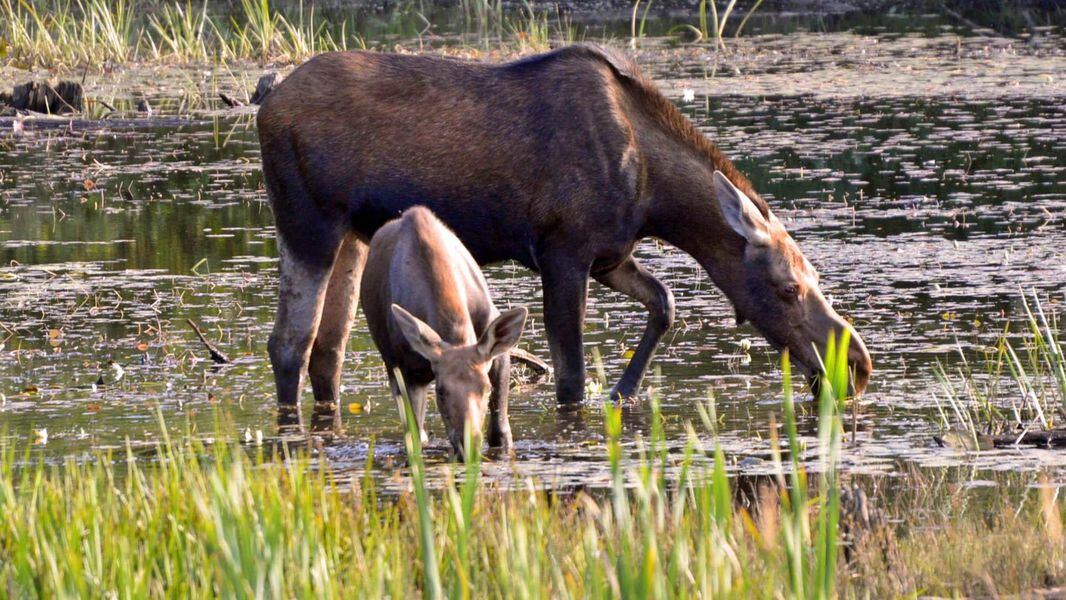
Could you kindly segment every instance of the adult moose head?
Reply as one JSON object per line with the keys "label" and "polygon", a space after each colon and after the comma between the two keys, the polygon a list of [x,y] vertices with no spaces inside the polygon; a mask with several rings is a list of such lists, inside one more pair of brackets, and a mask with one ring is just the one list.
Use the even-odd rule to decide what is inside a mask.
{"label": "adult moose head", "polygon": [[[812,373],[830,331],[850,327],[820,295],[817,274],[750,183],[627,59],[601,47],[578,45],[498,66],[432,57],[356,52],[322,54],[298,68],[268,96],[257,117],[264,172],[278,231],[280,282],[278,314],[269,347],[281,404],[296,403],[306,366],[318,405],[336,406],[341,360],[354,310],[368,240],[380,226],[414,204],[427,206],[454,232],[480,264],[513,259],[542,275],[545,326],[555,368],[557,400],[573,403],[583,398],[585,370],[582,336],[589,276],[643,303],[651,314],[645,332],[613,393],[626,396],[636,393],[658,343],[675,318],[672,293],[631,255],[641,238],[658,237],[693,256],[735,305],[739,319],[749,319],[775,347],[789,348],[795,361]],[[850,357],[855,391],[862,391],[868,379],[872,361],[854,332]]]}

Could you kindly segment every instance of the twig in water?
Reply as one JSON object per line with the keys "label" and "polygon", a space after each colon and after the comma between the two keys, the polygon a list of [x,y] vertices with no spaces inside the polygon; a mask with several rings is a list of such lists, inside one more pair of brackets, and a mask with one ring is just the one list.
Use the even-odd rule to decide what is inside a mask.
{"label": "twig in water", "polygon": [[511,359],[525,365],[535,372],[538,377],[546,374],[552,369],[547,363],[527,351],[517,348],[512,348],[509,352]]}
{"label": "twig in water", "polygon": [[192,319],[187,319],[187,322],[192,328],[200,340],[208,350],[211,360],[217,364],[226,364],[231,363],[231,360],[208,340],[200,329]]}

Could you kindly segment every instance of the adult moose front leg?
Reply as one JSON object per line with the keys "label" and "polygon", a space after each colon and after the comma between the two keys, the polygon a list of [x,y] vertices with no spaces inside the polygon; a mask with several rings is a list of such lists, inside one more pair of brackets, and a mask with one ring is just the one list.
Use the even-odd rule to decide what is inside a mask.
{"label": "adult moose front leg", "polygon": [[646,270],[635,258],[630,257],[612,270],[594,275],[597,281],[614,290],[640,301],[649,310],[649,319],[641,339],[620,380],[611,393],[612,399],[620,399],[635,396],[639,390],[649,364],[661,339],[674,322],[675,311],[673,293],[663,284]]}
{"label": "adult moose front leg", "polygon": [[368,246],[350,233],[341,245],[334,262],[323,304],[321,316],[311,351],[308,369],[315,400],[315,421],[332,420],[332,427],[339,431],[340,419],[340,402],[339,393],[341,370],[348,338],[357,307],[360,281],[367,256]]}
{"label": "adult moose front leg", "polygon": [[585,362],[583,343],[583,329],[585,316],[590,265],[568,257],[555,256],[542,258],[541,262],[545,326],[555,371],[557,400],[565,405],[581,402],[584,396]]}
{"label": "adult moose front leg", "polygon": [[509,424],[508,408],[510,380],[510,356],[505,353],[494,359],[489,375],[492,387],[489,405],[490,411],[490,418],[488,436],[488,443],[490,447],[501,447],[508,451],[513,445],[513,439]]}

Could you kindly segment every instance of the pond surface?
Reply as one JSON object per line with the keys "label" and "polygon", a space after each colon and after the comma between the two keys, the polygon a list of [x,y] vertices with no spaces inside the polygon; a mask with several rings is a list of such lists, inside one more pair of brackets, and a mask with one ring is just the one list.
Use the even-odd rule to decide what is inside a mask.
{"label": "pond surface", "polygon": [[[752,36],[733,43],[728,54],[648,40],[635,54],[671,98],[746,171],[822,274],[823,290],[856,325],[874,356],[875,376],[849,431],[846,468],[865,473],[902,473],[907,465],[1017,470],[1066,465],[1066,454],[1032,450],[966,454],[935,446],[931,436],[939,430],[932,365],[957,361],[958,346],[975,358],[1020,311],[1019,289],[1037,289],[1051,310],[1061,312],[1066,282],[1066,63],[1062,31],[1047,30],[1037,44],[986,36],[962,37],[947,29],[942,35],[854,32]],[[274,314],[277,251],[251,111],[218,108],[212,90],[255,80],[259,71],[217,73],[176,69],[160,73],[135,70],[89,77],[87,88],[121,102],[145,96],[158,108],[154,117],[119,126],[107,122],[15,132],[6,120],[0,137],[0,422],[8,444],[29,445],[49,460],[158,441],[160,412],[172,433],[221,431],[241,439],[278,436],[277,410],[266,345]],[[731,307],[692,259],[673,248],[647,240],[638,254],[676,293],[678,323],[668,334],[648,382],[662,406],[668,439],[681,446],[687,422],[699,423],[695,403],[715,395],[724,447],[742,471],[767,471],[768,423],[781,412],[778,357],[750,326],[736,328]],[[510,397],[515,461],[498,461],[492,472],[502,480],[528,473],[549,484],[598,484],[606,474],[600,393],[592,389],[585,409],[569,415],[557,411],[550,381],[525,382]],[[364,465],[372,438],[377,463],[403,462],[402,435],[381,362],[360,318],[353,330],[344,373],[343,437],[325,437],[319,451],[339,470]],[[586,331],[588,355],[599,355],[609,384],[618,377],[645,323],[641,307],[593,282]],[[522,346],[547,359],[538,278],[519,266],[504,263],[486,269],[498,305],[524,304],[533,312]],[[647,434],[651,411],[646,401],[625,407],[626,440]],[[235,363],[218,370],[214,367],[185,319],[192,319]],[[445,462],[447,445],[440,419],[430,410],[428,456]],[[813,434],[813,419],[804,418],[800,430]]]}

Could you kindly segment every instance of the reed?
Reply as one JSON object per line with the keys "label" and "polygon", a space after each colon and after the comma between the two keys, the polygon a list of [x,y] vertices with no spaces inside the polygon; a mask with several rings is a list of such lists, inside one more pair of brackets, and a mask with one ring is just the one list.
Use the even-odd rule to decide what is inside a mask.
{"label": "reed", "polygon": [[[186,64],[213,63],[227,64],[234,61],[297,63],[322,52],[369,47],[370,32],[354,30],[356,21],[346,17],[335,23],[318,17],[314,3],[301,3],[284,11],[270,0],[240,0],[232,4],[234,15],[224,18],[207,0],[179,0],[135,3],[131,0],[0,0],[0,60],[17,67],[78,68],[146,61]],[[507,12],[501,0],[462,0],[457,8],[465,17],[465,42],[471,35],[482,48],[501,47],[509,51],[525,52],[546,50],[552,41],[571,44],[582,35],[569,19],[527,1]],[[383,22],[385,31],[375,31],[379,43],[391,42],[397,37],[417,37],[420,43],[433,27],[425,12],[397,8],[392,18]],[[412,32],[410,19],[401,16],[413,14],[420,20],[419,29]]]}
{"label": "reed", "polygon": [[[646,436],[625,434],[621,408],[604,405],[605,445],[611,480],[606,490],[591,493],[543,490],[536,481],[519,479],[509,492],[481,479],[481,456],[472,452],[464,465],[426,465],[407,404],[408,491],[392,497],[381,494],[371,447],[363,475],[340,480],[307,452],[225,441],[226,421],[220,418],[215,443],[206,445],[190,435],[171,441],[161,421],[159,444],[153,453],[96,454],[92,460],[52,465],[6,443],[0,451],[0,595],[16,597],[186,596],[267,597],[642,597],[887,597],[923,592],[950,596],[962,592],[1000,594],[1063,582],[1062,497],[1029,487],[1025,477],[1004,474],[1004,492],[983,503],[967,501],[967,490],[948,478],[930,483],[923,474],[889,507],[909,535],[898,540],[903,559],[886,569],[878,553],[856,547],[849,563],[840,563],[840,406],[845,388],[826,375],[819,401],[819,441],[799,437],[787,358],[782,361],[785,459],[773,442],[777,489],[755,514],[737,505],[726,454],[718,437],[714,397],[700,404],[700,424],[690,424],[681,454],[668,450],[657,399],[651,399],[651,425]],[[971,567],[997,569],[996,581],[977,578]],[[827,352],[826,373],[840,372]]]}
{"label": "reed", "polygon": [[207,4],[206,0],[197,9],[190,0],[184,4],[165,5],[159,15],[152,14],[148,17],[154,36],[148,36],[148,42],[152,50],[153,59],[161,60],[171,58],[183,61],[207,61],[212,53],[208,42],[215,27],[207,13]]}
{"label": "reed", "polygon": [[1027,294],[1019,291],[1022,314],[1020,331],[1012,335],[1009,327],[1004,329],[996,343],[977,356],[968,355],[959,345],[953,365],[937,362],[934,371],[941,388],[931,393],[938,406],[941,429],[961,432],[978,448],[980,436],[1037,430],[1042,431],[1061,428],[1066,415],[1066,363],[1059,334],[1057,313],[1047,311],[1035,290]]}
{"label": "reed", "polygon": [[[716,0],[700,0],[697,9],[697,25],[685,24],[680,24],[667,31],[668,35],[674,35],[684,31],[694,34],[697,42],[713,40],[717,49],[726,50],[725,37],[726,28],[736,6],[736,0],[729,0],[720,11]],[[763,0],[756,0],[745,14],[740,23],[734,31],[733,38],[739,38],[744,27],[761,5]],[[633,8],[632,29],[636,38],[636,14],[640,1],[638,0]],[[643,29],[643,18],[640,29]],[[644,19],[648,11],[646,7]]]}

